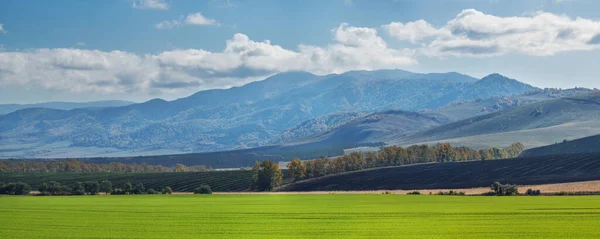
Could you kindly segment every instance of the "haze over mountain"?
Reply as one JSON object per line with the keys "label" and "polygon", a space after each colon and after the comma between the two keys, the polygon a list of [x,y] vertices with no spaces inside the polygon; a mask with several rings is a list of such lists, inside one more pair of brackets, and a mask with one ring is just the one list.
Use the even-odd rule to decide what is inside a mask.
{"label": "haze over mountain", "polygon": [[201,91],[188,97],[172,101],[156,99],[142,103],[110,108],[88,108],[68,110],[44,109],[24,109],[0,117],[0,154],[5,157],[16,156],[88,156],[133,154],[137,155],[184,152],[200,152],[248,148],[263,145],[282,133],[306,120],[337,113],[353,111],[369,113],[391,109],[415,111],[440,107],[457,100],[468,100],[485,97],[520,94],[537,88],[496,74],[478,80],[472,77],[456,73],[419,74],[398,70],[354,71],[341,74],[318,76],[304,72],[281,73],[264,80],[225,90],[215,90]]}
{"label": "haze over mountain", "polygon": [[478,148],[493,146],[505,146],[513,142],[521,142],[528,148],[537,147],[561,142],[565,139],[575,139],[600,133],[600,92],[596,91],[592,93],[543,101],[511,109],[474,117],[422,131],[412,134],[406,137],[399,137],[385,140],[390,143],[407,145],[418,143],[433,143],[442,141],[452,143],[456,145],[466,145]]}
{"label": "haze over mountain", "polygon": [[69,110],[79,108],[84,108],[99,107],[97,108],[106,107],[112,107],[129,105],[135,103],[130,101],[113,100],[109,101],[103,101],[81,102],[48,102],[32,104],[0,104],[0,115],[7,114],[19,110],[29,108],[45,108],[65,110]]}
{"label": "haze over mountain", "polygon": [[[435,137],[437,131],[444,129],[442,125],[473,117],[486,115],[497,112],[526,106],[538,102],[560,98],[593,93],[593,90],[582,88],[574,89],[547,89],[533,90],[521,95],[504,96],[481,99],[456,101],[442,107],[431,110],[424,110],[417,113],[413,112],[392,111],[375,113],[371,115],[356,118],[348,123],[314,136],[293,140],[283,145],[311,145],[318,146],[327,145],[334,147],[350,148],[359,145],[396,144],[400,140],[408,140],[402,144],[418,143],[422,140],[410,141],[411,137],[418,135],[420,131],[425,130]],[[492,138],[481,142],[491,142],[486,147],[498,146]],[[515,142],[508,138],[506,142],[502,142],[503,147]],[[473,147],[484,147],[478,141]],[[514,119],[505,119],[507,125]],[[479,134],[477,130],[466,135]],[[498,128],[491,123],[490,129]],[[562,137],[559,132],[555,137]],[[536,144],[530,147],[540,145]],[[594,113],[593,109],[590,113]]]}

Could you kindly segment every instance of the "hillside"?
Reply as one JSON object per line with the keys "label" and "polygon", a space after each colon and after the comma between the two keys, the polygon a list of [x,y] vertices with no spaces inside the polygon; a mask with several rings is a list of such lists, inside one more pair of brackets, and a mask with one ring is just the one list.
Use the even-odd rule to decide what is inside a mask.
{"label": "hillside", "polygon": [[456,145],[464,145],[479,148],[494,146],[505,146],[513,142],[522,142],[529,148],[561,142],[565,139],[579,138],[600,133],[600,108],[600,91],[588,94],[561,98],[543,101],[511,109],[474,117],[418,132],[405,137],[399,136],[388,141],[389,143],[405,145],[420,143],[450,142]]}
{"label": "hillside", "polygon": [[104,101],[82,102],[50,102],[31,104],[0,104],[0,115],[7,114],[19,110],[30,108],[44,108],[64,110],[69,110],[79,108],[90,108],[95,107],[99,108],[106,107],[115,107],[129,105],[135,103],[128,101],[113,100],[111,101]]}
{"label": "hillside", "polygon": [[279,191],[342,191],[365,190],[394,190],[433,189],[447,189],[485,187],[496,181],[520,185],[529,184],[544,184],[596,180],[600,179],[600,154],[578,154],[580,155],[534,157],[498,160],[448,163],[440,163],[382,168],[345,173],[301,181],[282,187]]}
{"label": "hillside", "polygon": [[[381,112],[361,117],[320,134],[286,143],[283,145],[293,144],[334,145],[346,147],[350,145],[368,145],[369,143],[394,142],[400,138],[406,137],[418,131],[469,118],[521,107],[541,101],[592,93],[592,90],[581,88],[563,90],[549,89],[531,91],[524,94],[471,100],[459,100],[442,107],[431,110],[425,110],[415,113],[396,111]],[[504,144],[507,146],[515,141]],[[490,148],[495,145],[486,145]]]}
{"label": "hillside", "polygon": [[571,154],[592,153],[600,153],[600,135],[592,136],[563,142],[546,146],[535,148],[529,149],[521,153],[520,157],[534,157],[550,155],[567,155]]}
{"label": "hillside", "polygon": [[[467,100],[490,96],[502,96],[508,94],[519,94],[536,88],[517,81],[503,78],[495,81],[479,80],[458,73],[420,74],[397,70],[381,71],[361,71],[335,75],[318,76],[303,72],[293,72],[274,75],[264,80],[229,89],[201,91],[188,97],[172,101],[156,99],[142,103],[110,108],[88,108],[68,110],[44,109],[23,109],[0,117],[0,157],[81,157],[166,154],[215,151],[250,148],[268,144],[270,140],[302,122],[318,117],[337,113],[354,111],[369,113],[391,109],[414,111],[436,108],[457,100]],[[476,92],[487,84],[491,84],[488,91],[481,95]],[[304,137],[304,132],[299,134],[285,137],[293,138]],[[497,81],[507,81],[501,85]]]}
{"label": "hillside", "polygon": [[289,142],[284,144],[285,146],[298,145],[314,145],[314,147],[321,147],[325,146],[339,148],[351,147],[362,144],[379,142],[391,136],[405,135],[410,133],[444,124],[444,120],[414,112],[408,112],[391,110],[372,114],[351,121],[332,130],[310,137]]}

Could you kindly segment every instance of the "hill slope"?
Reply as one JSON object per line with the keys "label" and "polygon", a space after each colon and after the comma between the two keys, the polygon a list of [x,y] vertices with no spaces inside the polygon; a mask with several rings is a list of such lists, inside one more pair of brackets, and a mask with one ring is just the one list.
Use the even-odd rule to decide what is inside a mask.
{"label": "hill slope", "polygon": [[529,149],[521,153],[520,157],[534,157],[550,155],[565,155],[587,153],[600,153],[600,135],[592,136],[560,143],[541,147]]}
{"label": "hill slope", "polygon": [[188,97],[172,101],[156,99],[142,103],[110,108],[89,108],[69,110],[33,109],[20,110],[0,117],[0,157],[47,157],[139,155],[191,152],[200,152],[249,148],[263,145],[272,138],[304,121],[317,117],[342,112],[356,111],[369,113],[391,109],[415,111],[443,106],[455,100],[473,99],[479,97],[477,89],[493,83],[485,95],[501,96],[507,94],[519,94],[536,88],[519,82],[502,78],[507,84],[480,80],[456,73],[438,74],[420,74],[396,70],[367,72],[363,71],[336,75],[318,76],[303,72],[292,72],[275,75],[264,80],[225,90],[214,90],[202,91]]}
{"label": "hill slope", "polygon": [[600,179],[600,154],[578,154],[580,155],[560,156],[551,156],[484,161],[448,163],[440,163],[373,169],[328,176],[302,181],[282,187],[279,191],[341,191],[364,190],[385,190],[446,189],[485,187],[496,181],[514,184],[544,184],[596,180]]}
{"label": "hill slope", "polygon": [[449,142],[459,145],[465,145],[473,147],[505,146],[512,142],[522,142],[528,147],[535,147],[560,142],[566,138],[578,138],[600,133],[600,108],[600,91],[589,94],[543,101],[516,108],[475,117],[436,127],[415,133],[406,137],[398,137],[387,142],[398,144],[432,143],[442,141]]}

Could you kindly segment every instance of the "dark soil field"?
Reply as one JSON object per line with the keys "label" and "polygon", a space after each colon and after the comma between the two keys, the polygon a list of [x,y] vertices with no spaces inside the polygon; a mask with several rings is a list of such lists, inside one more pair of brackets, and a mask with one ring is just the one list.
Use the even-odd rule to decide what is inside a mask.
{"label": "dark soil field", "polygon": [[280,191],[345,191],[368,190],[401,190],[424,189],[451,189],[462,188],[485,187],[496,181],[507,183],[523,185],[558,183],[596,180],[600,179],[600,154],[579,154],[564,156],[549,156],[486,161],[429,164],[393,167],[374,169],[346,173],[307,180],[287,185],[281,188]]}

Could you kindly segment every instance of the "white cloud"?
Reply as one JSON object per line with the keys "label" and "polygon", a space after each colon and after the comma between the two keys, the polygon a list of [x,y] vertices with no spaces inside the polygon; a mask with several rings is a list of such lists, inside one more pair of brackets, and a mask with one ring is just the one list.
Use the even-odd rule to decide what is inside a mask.
{"label": "white cloud", "polygon": [[[560,52],[582,50],[600,49],[600,44],[596,43],[596,39],[600,39],[600,22],[582,18],[576,18],[544,12],[537,12],[528,16],[510,17],[501,17],[485,14],[473,9],[467,9],[458,14],[455,18],[449,21],[442,27],[436,28],[422,20],[416,22],[402,23],[391,23],[382,27],[392,36],[401,40],[407,40],[413,42],[421,42],[426,45],[420,50],[422,54],[441,56],[473,56],[477,57],[501,55],[514,53],[540,56],[553,55]],[[431,41],[423,40],[427,37],[434,37]]]}
{"label": "white cloud", "polygon": [[151,92],[162,91],[171,92],[188,88],[199,89],[220,88],[243,84],[275,73],[289,71],[308,71],[318,74],[339,73],[350,70],[362,69],[367,70],[404,67],[416,63],[413,57],[414,51],[390,49],[378,35],[376,29],[352,27],[342,23],[340,26],[332,30],[333,42],[325,47],[301,45],[296,49],[287,49],[267,41],[254,41],[244,34],[238,33],[228,40],[223,51],[213,52],[201,49],[184,49],[167,51],[154,55],[141,55],[120,51],[105,52],[94,50],[70,49],[43,49],[21,52],[0,52],[0,86],[13,85],[37,85],[45,88],[81,92],[122,93],[133,92]]}
{"label": "white cloud", "polygon": [[133,8],[144,9],[155,9],[166,10],[169,8],[169,4],[164,0],[132,0],[132,6]]}
{"label": "white cloud", "polygon": [[387,25],[382,26],[387,32],[391,36],[397,39],[402,40],[406,40],[412,43],[416,43],[421,40],[425,38],[437,35],[440,31],[427,22],[423,20],[417,20],[419,21],[409,22],[405,23],[393,22]]}
{"label": "white cloud", "polygon": [[77,42],[76,45],[79,46],[85,46],[85,43],[83,42]]}
{"label": "white cloud", "polygon": [[176,27],[178,27],[182,25],[181,21],[177,20],[166,21],[166,20],[156,24],[155,23],[155,28],[160,29],[170,29]]}
{"label": "white cloud", "polygon": [[204,16],[199,12],[191,14],[188,14],[184,21],[186,24],[195,25],[212,25],[216,24],[216,21],[213,19],[207,18]]}
{"label": "white cloud", "polygon": [[191,13],[186,16],[187,17],[181,16],[179,20],[174,20],[168,21],[166,20],[161,22],[157,24],[155,24],[155,28],[160,29],[169,29],[182,26],[185,24],[186,25],[214,25],[221,26],[216,20],[208,18],[204,16],[199,12],[195,13]]}
{"label": "white cloud", "polygon": [[0,24],[0,34],[5,34],[6,32],[6,30],[4,30],[3,25],[4,24]]}

